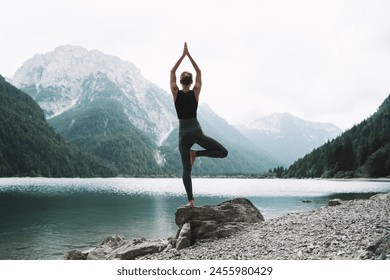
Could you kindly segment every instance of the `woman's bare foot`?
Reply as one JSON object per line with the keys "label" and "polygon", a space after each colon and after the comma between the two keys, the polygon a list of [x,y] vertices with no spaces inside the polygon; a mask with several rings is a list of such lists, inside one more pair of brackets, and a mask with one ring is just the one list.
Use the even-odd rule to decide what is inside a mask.
{"label": "woman's bare foot", "polygon": [[194,200],[190,200],[187,205],[187,206],[192,207],[194,207]]}
{"label": "woman's bare foot", "polygon": [[190,150],[190,162],[191,166],[193,166],[196,158],[196,151],[192,150]]}

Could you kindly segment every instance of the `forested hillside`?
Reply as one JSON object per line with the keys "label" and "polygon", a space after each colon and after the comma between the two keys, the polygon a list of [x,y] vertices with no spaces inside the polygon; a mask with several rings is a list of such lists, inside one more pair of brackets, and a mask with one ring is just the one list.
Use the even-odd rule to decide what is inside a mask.
{"label": "forested hillside", "polygon": [[0,177],[15,176],[34,176],[57,177],[78,177],[111,176],[115,175],[117,171],[99,159],[92,156],[65,142],[61,136],[57,135],[51,127],[46,122],[43,111],[35,101],[28,95],[6,82],[4,78],[0,75]]}
{"label": "forested hillside", "polygon": [[157,162],[158,153],[157,148],[144,134],[144,133],[129,123],[127,116],[125,115],[119,102],[111,100],[96,100],[84,108],[77,110],[70,110],[56,118],[50,119],[49,122],[56,130],[60,134],[68,141],[80,147],[84,150],[100,158],[116,167],[120,175],[133,176],[144,176],[159,175],[163,174],[160,167]]}
{"label": "forested hillside", "polygon": [[311,178],[316,177],[332,178],[359,177],[368,177],[373,178],[390,176],[390,94],[375,113],[369,118],[345,132],[339,137],[315,150],[290,166],[286,176],[301,178],[307,177]]}

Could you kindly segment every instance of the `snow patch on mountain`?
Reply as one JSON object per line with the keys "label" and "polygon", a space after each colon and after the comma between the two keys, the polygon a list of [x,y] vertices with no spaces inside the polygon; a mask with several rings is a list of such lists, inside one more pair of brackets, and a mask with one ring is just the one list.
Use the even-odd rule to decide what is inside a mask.
{"label": "snow patch on mountain", "polygon": [[154,158],[156,162],[159,166],[163,166],[164,165],[166,161],[165,156],[160,153],[160,151],[156,150],[154,154]]}

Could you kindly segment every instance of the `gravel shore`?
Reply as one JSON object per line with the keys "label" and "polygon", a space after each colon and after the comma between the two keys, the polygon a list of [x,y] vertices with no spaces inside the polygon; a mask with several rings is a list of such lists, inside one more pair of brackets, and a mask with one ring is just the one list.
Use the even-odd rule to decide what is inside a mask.
{"label": "gravel shore", "polygon": [[313,211],[300,213],[293,213],[279,218],[271,219],[261,223],[248,225],[245,229],[227,238],[215,240],[199,240],[192,247],[178,251],[174,249],[159,253],[145,256],[139,259],[176,260],[186,260],[190,259],[199,260],[231,259],[246,260],[258,259],[305,260],[312,259],[317,260],[352,259],[385,259],[390,260],[390,193],[376,195],[367,200],[344,201],[341,205],[331,207],[327,206]]}

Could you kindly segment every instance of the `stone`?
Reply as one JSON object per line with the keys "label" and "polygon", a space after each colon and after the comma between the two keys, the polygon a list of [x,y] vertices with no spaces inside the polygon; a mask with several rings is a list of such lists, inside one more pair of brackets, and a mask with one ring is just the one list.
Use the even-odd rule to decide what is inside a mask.
{"label": "stone", "polygon": [[148,254],[161,252],[167,248],[169,241],[167,240],[148,240],[144,238],[136,239],[132,241],[127,240],[122,237],[118,236],[108,236],[99,246],[88,251],[87,255],[85,259],[90,260],[107,260],[111,259],[128,260],[133,260],[138,257]]}
{"label": "stone", "polygon": [[86,254],[81,252],[77,250],[72,250],[64,255],[63,260],[85,260],[87,259],[87,255]]}
{"label": "stone", "polygon": [[190,223],[185,223],[182,227],[179,233],[179,235],[176,244],[176,249],[179,250],[189,247],[191,244],[191,227]]}
{"label": "stone", "polygon": [[112,236],[109,236],[105,238],[101,244],[102,245],[106,245],[114,249],[119,247],[123,245],[126,241],[123,237],[116,235]]}
{"label": "stone", "polygon": [[147,239],[143,237],[142,238],[134,239],[133,240],[133,244],[135,245],[143,243],[143,242],[147,241]]}
{"label": "stone", "polygon": [[107,245],[101,245],[93,249],[89,252],[87,256],[87,260],[102,260],[106,259],[106,256],[110,254],[113,250],[112,248]]}
{"label": "stone", "polygon": [[383,260],[388,259],[388,255],[390,252],[390,234],[387,235],[374,242],[368,246],[366,250],[373,253],[375,259],[381,259]]}
{"label": "stone", "polygon": [[170,243],[168,243],[168,246],[162,251],[165,252],[172,250],[176,250],[176,248]]}
{"label": "stone", "polygon": [[142,239],[140,243],[140,239],[132,243],[128,243],[120,247],[112,252],[108,255],[107,259],[131,260],[132,260],[145,255],[149,254],[158,253],[164,251],[167,247],[170,241],[161,239],[157,240],[150,240]]}
{"label": "stone", "polygon": [[236,198],[217,205],[209,205],[198,207],[179,207],[175,214],[175,221],[179,228],[179,236],[182,229],[185,224],[190,224],[191,234],[190,244],[194,243],[196,239],[211,239],[227,237],[242,229],[249,224],[264,222],[264,218],[260,212],[248,199],[242,198]]}
{"label": "stone", "polygon": [[265,220],[259,210],[247,199],[243,198],[235,198],[235,199],[228,201],[222,203],[217,205],[207,205],[199,207],[188,207],[184,206],[178,208],[175,214],[175,220],[176,224],[180,227],[188,221],[196,219],[197,220],[206,220],[220,222],[238,222],[255,223],[260,222]]}
{"label": "stone", "polygon": [[328,206],[337,206],[342,204],[342,200],[340,199],[333,199],[328,202]]}
{"label": "stone", "polygon": [[115,236],[109,236],[105,238],[101,244],[97,247],[89,251],[88,255],[87,256],[87,260],[97,260],[106,259],[109,254],[114,250],[122,246],[127,243],[129,242],[124,239],[124,238],[117,235],[113,235]]}

